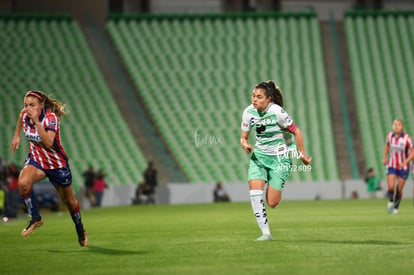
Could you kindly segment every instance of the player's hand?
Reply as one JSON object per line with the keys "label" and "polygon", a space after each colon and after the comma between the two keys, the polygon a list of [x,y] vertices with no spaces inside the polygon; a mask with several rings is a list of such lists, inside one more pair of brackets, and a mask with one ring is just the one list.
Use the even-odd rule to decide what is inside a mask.
{"label": "player's hand", "polygon": [[37,123],[39,122],[40,111],[34,108],[33,109],[27,110],[27,114],[32,121],[32,122],[36,124]]}
{"label": "player's hand", "polygon": [[249,144],[245,145],[244,144],[243,148],[247,153],[251,153],[252,151],[252,146]]}
{"label": "player's hand", "polygon": [[383,160],[383,164],[386,165],[387,165],[387,159],[385,157]]}
{"label": "player's hand", "polygon": [[12,140],[11,145],[11,153],[13,154],[15,149],[19,149],[20,138],[18,135],[16,138],[15,136]]}
{"label": "player's hand", "polygon": [[407,164],[407,161],[404,160],[402,163],[400,163],[399,167],[400,169],[404,169]]}
{"label": "player's hand", "polygon": [[312,159],[313,158],[305,155],[303,156],[300,157],[300,158],[303,164],[308,165],[310,165]]}

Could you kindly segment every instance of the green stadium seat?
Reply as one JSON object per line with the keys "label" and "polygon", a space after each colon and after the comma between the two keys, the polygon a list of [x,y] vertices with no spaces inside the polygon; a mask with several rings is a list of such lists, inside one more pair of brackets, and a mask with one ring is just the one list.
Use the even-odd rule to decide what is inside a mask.
{"label": "green stadium seat", "polygon": [[[0,120],[2,140],[11,140],[17,117],[23,105],[22,100],[26,91],[30,89],[38,89],[52,94],[70,107],[71,114],[62,120],[62,142],[70,158],[74,181],[74,188],[79,189],[83,181],[81,174],[88,164],[94,165],[96,169],[103,167],[108,175],[108,184],[125,184],[136,183],[146,165],[145,157],[135,141],[114,101],[83,34],[78,24],[74,21],[57,17],[52,19],[32,18],[28,17],[23,19],[19,18],[8,20],[0,19],[1,33],[0,54],[0,75],[8,80],[0,82],[0,101],[1,111]],[[22,142],[20,150],[14,156],[10,155],[9,142],[1,142],[0,147],[0,155],[21,165],[28,151],[27,142]]]}
{"label": "green stadium seat", "polygon": [[[386,13],[367,13],[361,12],[357,14],[347,14],[345,21],[346,34],[349,48],[351,68],[357,102],[357,108],[360,124],[367,165],[374,167],[379,175],[385,175],[385,169],[382,163],[382,157],[386,134],[392,130],[392,123],[395,118],[400,117],[407,121],[413,121],[414,115],[412,107],[413,93],[411,88],[413,83],[412,73],[413,69],[413,63],[412,42],[408,38],[413,36],[412,24],[414,20],[414,14],[408,15],[402,12]],[[412,135],[414,130],[410,124],[406,122],[405,131]]]}
{"label": "green stadium seat", "polygon": [[[155,125],[186,175],[193,182],[210,182],[222,177],[229,181],[246,181],[247,157],[238,144],[240,137],[240,123],[242,111],[250,102],[251,90],[256,82],[273,79],[280,84],[285,96],[286,108],[303,130],[308,152],[318,160],[313,166],[313,173],[303,173],[292,175],[292,179],[309,180],[327,180],[338,179],[338,173],[330,118],[324,114],[329,113],[328,100],[319,29],[316,17],[301,16],[295,17],[286,16],[272,17],[260,17],[220,18],[170,18],[166,21],[161,18],[150,17],[131,19],[112,19],[107,22],[107,29],[142,97],[147,106],[160,106],[159,110],[150,109]],[[221,146],[205,146],[197,149],[194,143],[194,136],[197,129],[207,135],[218,136],[226,143]],[[258,64],[276,64],[273,66],[258,66]],[[316,123],[324,126],[314,126]]]}

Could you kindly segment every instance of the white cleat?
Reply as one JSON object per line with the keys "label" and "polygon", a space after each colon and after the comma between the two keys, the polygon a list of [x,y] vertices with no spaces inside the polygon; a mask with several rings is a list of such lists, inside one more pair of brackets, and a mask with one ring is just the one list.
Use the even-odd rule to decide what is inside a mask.
{"label": "white cleat", "polygon": [[258,241],[271,241],[272,239],[272,235],[269,235],[265,234],[263,235],[257,239],[255,240]]}
{"label": "white cleat", "polygon": [[394,203],[392,202],[388,202],[387,207],[388,212],[391,214],[393,213],[394,205]]}

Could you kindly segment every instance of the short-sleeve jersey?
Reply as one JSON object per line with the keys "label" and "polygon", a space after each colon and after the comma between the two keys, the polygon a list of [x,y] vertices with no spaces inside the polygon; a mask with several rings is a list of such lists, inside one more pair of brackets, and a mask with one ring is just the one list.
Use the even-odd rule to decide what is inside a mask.
{"label": "short-sleeve jersey", "polygon": [[54,113],[47,109],[43,112],[39,118],[39,120],[43,128],[47,131],[52,131],[56,133],[52,147],[48,148],[44,146],[35,124],[31,122],[27,114],[23,109],[20,116],[23,122],[23,128],[24,134],[29,143],[30,148],[29,157],[41,166],[42,168],[46,170],[64,168],[67,164],[68,158],[62,147],[60,140],[59,119]]}
{"label": "short-sleeve jersey", "polygon": [[[386,143],[389,147],[389,155],[388,159],[387,166],[388,167],[400,170],[400,164],[409,156],[410,150],[413,146],[413,142],[411,136],[403,132],[398,138],[393,132],[389,132],[386,138]],[[406,170],[409,169],[409,163],[402,169]]]}
{"label": "short-sleeve jersey", "polygon": [[287,142],[290,145],[293,141],[291,137],[287,133],[294,132],[297,126],[286,111],[278,105],[270,102],[267,108],[262,112],[260,112],[254,108],[252,104],[247,107],[244,111],[242,117],[241,130],[245,132],[249,132],[253,129],[256,133],[256,137],[255,152],[267,155],[277,155],[286,154],[288,150]]}

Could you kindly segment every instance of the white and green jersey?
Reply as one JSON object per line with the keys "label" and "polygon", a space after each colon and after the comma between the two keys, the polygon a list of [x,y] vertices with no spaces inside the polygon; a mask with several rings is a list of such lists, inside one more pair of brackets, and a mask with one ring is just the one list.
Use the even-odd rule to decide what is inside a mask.
{"label": "white and green jersey", "polygon": [[277,155],[286,154],[288,151],[296,149],[293,135],[291,134],[297,127],[287,112],[283,108],[276,104],[270,102],[267,108],[262,112],[257,111],[252,104],[245,109],[242,116],[241,130],[245,132],[249,132],[253,129],[256,133],[256,137],[255,152],[267,155]]}

